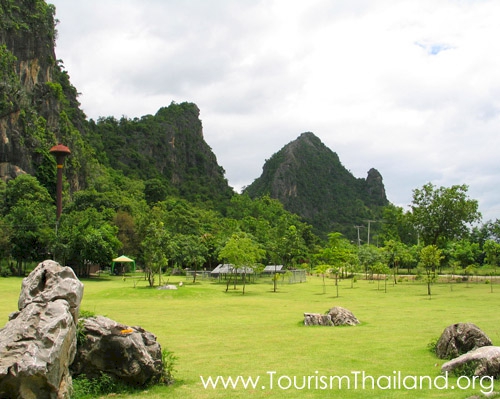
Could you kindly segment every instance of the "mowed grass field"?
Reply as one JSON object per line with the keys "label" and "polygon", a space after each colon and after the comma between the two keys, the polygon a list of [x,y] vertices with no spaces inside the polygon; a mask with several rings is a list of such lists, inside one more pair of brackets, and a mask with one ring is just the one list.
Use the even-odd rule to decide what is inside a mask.
{"label": "mowed grass field", "polygon": [[[338,298],[333,280],[328,280],[325,294],[321,277],[312,276],[304,283],[278,285],[278,292],[274,293],[270,278],[261,278],[258,283],[247,285],[245,295],[241,295],[241,285],[225,293],[225,284],[201,279],[193,285],[183,277],[169,277],[169,284],[184,283],[178,290],[160,290],[148,288],[143,280],[134,287],[134,279],[117,277],[84,280],[85,292],[81,308],[132,326],[139,325],[155,334],[163,348],[173,352],[176,357],[176,384],[168,387],[154,387],[135,395],[117,395],[124,398],[322,398],[334,396],[344,398],[466,398],[483,390],[491,390],[490,383],[462,390],[470,381],[450,376],[446,390],[441,379],[437,387],[408,389],[398,383],[398,376],[421,376],[438,377],[443,360],[436,358],[428,349],[428,343],[437,339],[448,325],[460,322],[474,322],[492,339],[494,345],[500,345],[500,285],[491,287],[483,282],[466,284],[434,284],[432,300],[427,295],[426,285],[416,282],[388,283],[386,293],[381,283],[359,280],[352,289],[350,280],[340,281]],[[362,324],[352,327],[307,327],[303,325],[303,312],[323,313],[333,306],[342,306],[352,311]],[[8,314],[17,308],[21,278],[0,278],[0,312],[7,322]],[[254,387],[225,388],[221,385],[205,388],[201,380],[217,376],[259,379]],[[324,390],[320,378],[347,376],[339,389],[338,381]],[[495,391],[500,391],[500,384],[495,381]],[[302,387],[304,377],[309,386]]]}

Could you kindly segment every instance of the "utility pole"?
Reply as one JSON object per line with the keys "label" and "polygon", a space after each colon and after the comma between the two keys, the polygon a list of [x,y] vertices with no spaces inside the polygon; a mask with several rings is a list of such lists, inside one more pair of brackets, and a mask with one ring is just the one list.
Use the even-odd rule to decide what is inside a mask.
{"label": "utility pole", "polygon": [[[384,222],[384,220],[366,220],[368,223],[368,234],[367,243],[369,246],[370,242],[370,224],[375,222]],[[377,245],[378,247],[378,244]]]}
{"label": "utility pole", "polygon": [[367,241],[367,245],[370,245],[370,226],[371,222],[376,222],[376,220],[367,220],[368,224]]}
{"label": "utility pole", "polygon": [[357,230],[357,234],[358,248],[360,247],[360,241],[361,243],[360,236],[360,228],[364,228],[366,226],[356,226],[358,225],[354,226]]}

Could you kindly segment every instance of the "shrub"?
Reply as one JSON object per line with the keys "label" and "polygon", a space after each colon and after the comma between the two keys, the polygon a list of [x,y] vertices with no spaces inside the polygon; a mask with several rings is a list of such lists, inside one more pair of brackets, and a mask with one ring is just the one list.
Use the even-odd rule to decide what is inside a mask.
{"label": "shrub", "polygon": [[84,331],[83,324],[83,319],[96,316],[93,312],[84,310],[80,310],[79,315],[79,319],[77,325],[76,333],[77,345],[79,346],[84,344],[86,339],[86,335]]}
{"label": "shrub", "polygon": [[169,351],[164,349],[162,352],[162,357],[163,371],[160,383],[167,385],[173,384],[174,380],[173,375],[175,371],[175,365],[177,358],[173,353]]}
{"label": "shrub", "polygon": [[439,338],[435,338],[431,340],[427,345],[428,350],[434,354],[436,354],[437,342],[438,344]]}

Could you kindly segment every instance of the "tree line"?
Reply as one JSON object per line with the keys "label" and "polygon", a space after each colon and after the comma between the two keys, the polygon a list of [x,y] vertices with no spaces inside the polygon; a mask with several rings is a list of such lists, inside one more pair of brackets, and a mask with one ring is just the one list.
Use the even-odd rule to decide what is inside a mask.
{"label": "tree line", "polygon": [[134,258],[145,272],[150,285],[154,285],[160,274],[185,269],[196,271],[211,270],[220,263],[230,263],[240,266],[283,264],[287,269],[304,268],[310,272],[337,279],[358,274],[392,276],[395,284],[401,271],[417,273],[428,282],[429,295],[431,285],[441,268],[472,274],[485,265],[496,268],[500,261],[500,220],[482,223],[477,201],[468,197],[468,186],[436,187],[429,183],[414,191],[412,202],[408,210],[392,205],[385,207],[378,232],[368,245],[367,240],[351,241],[338,232],[331,232],[325,241],[313,234],[311,225],[303,222],[300,217],[285,210],[280,202],[267,196],[253,199],[243,194],[235,194],[222,209],[220,205],[215,209],[174,196],[156,197],[151,194],[151,182],[130,179],[111,169],[100,181],[98,177],[94,186],[69,195],[65,190],[63,214],[57,222],[54,199],[49,192],[33,175],[22,175],[5,183],[0,183],[0,224],[3,233],[0,239],[1,275],[24,275],[28,264],[51,258],[74,268],[79,276],[88,276],[91,265],[97,265],[103,269],[109,267],[113,258],[121,254]]}

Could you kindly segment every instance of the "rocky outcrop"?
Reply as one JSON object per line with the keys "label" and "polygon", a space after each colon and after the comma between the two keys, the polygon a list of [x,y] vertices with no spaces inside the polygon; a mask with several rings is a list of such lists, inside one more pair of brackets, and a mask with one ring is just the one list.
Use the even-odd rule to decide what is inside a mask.
{"label": "rocky outcrop", "polygon": [[353,326],[359,324],[359,320],[356,318],[352,312],[344,308],[340,307],[334,307],[329,310],[328,314],[332,321],[333,325],[338,326],[345,325],[349,325]]}
{"label": "rocky outcrop", "polygon": [[384,185],[382,176],[378,170],[372,167],[367,173],[366,184],[366,188],[368,196],[366,200],[367,204],[372,205],[379,206],[383,206],[387,205],[387,198]]}
{"label": "rocky outcrop", "polygon": [[0,398],[43,399],[69,398],[71,386],[71,377],[69,373],[69,365],[73,362],[76,352],[76,323],[79,307],[83,294],[83,285],[76,277],[71,268],[61,266],[56,262],[48,260],[40,263],[30,275],[24,279],[18,304],[19,311],[11,314],[9,322],[0,331]]}
{"label": "rocky outcrop", "polygon": [[328,314],[310,313],[304,313],[304,325],[309,326],[319,325],[322,326],[333,326],[333,324],[329,315]]}
{"label": "rocky outcrop", "polygon": [[342,164],[338,155],[329,148],[312,132],[305,132],[270,157],[264,164],[261,175],[245,188],[244,192],[252,198],[257,198],[267,195],[280,201],[286,210],[299,215],[308,223],[312,225],[317,233],[326,237],[332,231],[340,232],[350,239],[356,239],[356,231],[352,224],[359,224],[367,218],[367,209],[371,212],[372,218],[379,218],[379,207],[388,205],[382,175],[375,169],[371,168],[366,179],[358,179]]}
{"label": "rocky outcrop", "polygon": [[458,323],[446,327],[436,345],[436,355],[442,359],[451,359],[481,347],[493,345],[489,337],[473,323]]}
{"label": "rocky outcrop", "polygon": [[308,326],[316,325],[327,326],[340,326],[349,325],[353,326],[359,324],[359,320],[356,318],[352,312],[344,308],[340,307],[332,307],[326,314],[310,313],[304,313],[304,324]]}
{"label": "rocky outcrop", "polygon": [[73,376],[85,375],[89,378],[98,377],[103,372],[127,384],[135,386],[142,386],[160,380],[163,371],[162,356],[161,348],[154,335],[137,326],[131,327],[102,316],[80,319],[80,325],[82,337],[79,341],[78,350],[75,360],[71,367]]}
{"label": "rocky outcrop", "polygon": [[488,376],[498,379],[500,376],[500,347],[494,346],[483,346],[462,355],[445,363],[441,368],[442,372],[452,372],[457,371],[459,374],[463,370],[473,371],[474,375],[479,377]]}
{"label": "rocky outcrop", "polygon": [[0,28],[0,46],[5,44],[5,50],[1,54],[2,61],[12,59],[12,65],[8,69],[1,71],[3,80],[7,79],[9,89],[3,87],[7,101],[0,101],[0,161],[8,166],[0,168],[0,177],[5,180],[16,177],[19,170],[32,174],[36,171],[34,165],[40,156],[39,150],[43,140],[31,134],[32,127],[28,127],[32,117],[36,113],[47,121],[49,125],[54,127],[58,114],[48,83],[53,81],[54,71],[56,67],[54,47],[55,31],[53,8],[49,6],[40,0],[30,1],[21,0],[16,2],[16,6],[6,6],[2,10],[2,24]]}

